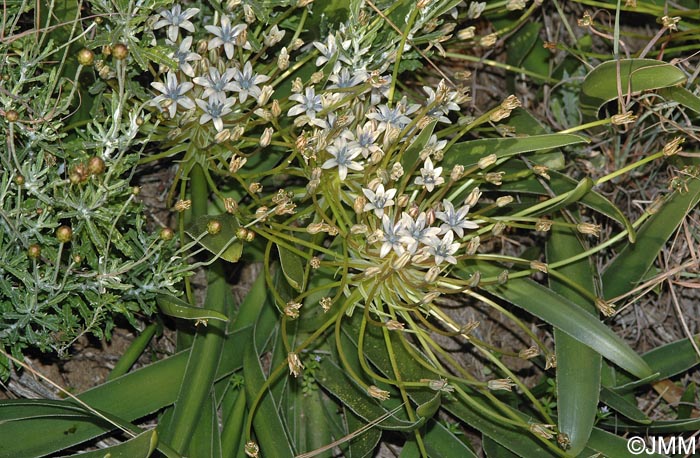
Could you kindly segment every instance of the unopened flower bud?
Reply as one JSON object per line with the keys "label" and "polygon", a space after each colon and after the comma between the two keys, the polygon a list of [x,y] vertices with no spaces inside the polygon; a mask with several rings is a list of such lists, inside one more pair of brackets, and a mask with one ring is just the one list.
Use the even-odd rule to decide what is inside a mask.
{"label": "unopened flower bud", "polygon": [[556,354],[552,353],[552,354],[547,355],[546,359],[545,370],[548,370],[552,368],[556,368],[557,367],[557,363]]}
{"label": "unopened flower bud", "polygon": [[497,160],[498,159],[496,154],[491,154],[479,159],[477,166],[482,170],[494,164]]}
{"label": "unopened flower bud", "polygon": [[515,385],[510,378],[506,378],[502,379],[493,379],[488,381],[487,384],[488,389],[493,391],[495,390],[499,390],[512,391],[512,389]]}
{"label": "unopened flower bud", "polygon": [[453,168],[450,174],[450,179],[453,181],[458,181],[463,175],[465,170],[463,165],[459,164],[458,164],[453,167]]}
{"label": "unopened flower bud", "polygon": [[523,359],[530,359],[535,357],[539,355],[540,353],[539,348],[536,346],[531,346],[530,348],[524,349],[519,352],[518,356]]}
{"label": "unopened flower bud", "polygon": [[231,131],[227,129],[224,129],[216,134],[214,138],[216,143],[219,144],[223,143],[229,140],[231,136]]}
{"label": "unopened flower bud", "polygon": [[514,201],[512,200],[514,200],[512,196],[501,196],[503,197],[499,197],[496,201],[496,206],[499,207],[504,207],[508,205]]}
{"label": "unopened flower bud", "polygon": [[388,320],[385,324],[385,327],[390,331],[396,331],[403,330],[404,328],[404,324],[395,320],[391,319],[392,320]]}
{"label": "unopened flower bud", "polygon": [[579,223],[576,227],[579,232],[583,234],[592,235],[595,237],[599,237],[601,229],[599,225],[583,222],[585,223]]}
{"label": "unopened flower bud", "polygon": [[376,386],[372,385],[367,388],[367,393],[372,397],[381,401],[389,400],[390,394],[388,391],[382,390]]}
{"label": "unopened flower bud", "polygon": [[286,47],[283,47],[280,51],[278,55],[277,64],[278,69],[282,71],[286,70],[289,66],[289,55]]}
{"label": "unopened flower bud", "polygon": [[492,235],[496,236],[500,236],[503,232],[505,230],[506,226],[504,223],[499,221],[500,222],[495,223],[491,231]]}
{"label": "unopened flower bud", "polygon": [[267,127],[263,132],[260,139],[260,146],[264,148],[270,144],[274,131],[274,127]]}
{"label": "unopened flower bud", "polygon": [[126,45],[122,43],[118,43],[112,46],[112,57],[118,60],[125,60],[128,55],[128,49]]}
{"label": "unopened flower bud", "polygon": [[258,105],[262,106],[266,105],[270,98],[273,93],[273,89],[272,86],[268,85],[264,85],[259,96],[258,95],[257,101]]}
{"label": "unopened flower bud", "polygon": [[437,266],[432,266],[426,273],[424,277],[424,281],[427,283],[434,283],[440,273],[441,269]]}
{"label": "unopened flower bud", "polygon": [[263,188],[262,184],[258,182],[254,182],[250,184],[248,189],[251,194],[259,193],[262,192]]}
{"label": "unopened flower bud", "polygon": [[32,244],[28,247],[27,252],[27,256],[32,259],[36,259],[40,258],[41,254],[41,246],[38,244]]}
{"label": "unopened flower bud", "polygon": [[191,200],[178,200],[173,207],[173,210],[180,212],[184,211],[190,208],[191,206]]}
{"label": "unopened flower bud", "polygon": [[324,312],[325,313],[329,311],[332,305],[332,301],[331,297],[326,296],[321,299],[319,303]]}
{"label": "unopened flower bud", "polygon": [[468,208],[473,208],[477,203],[482,194],[479,188],[477,187],[473,189],[472,190],[465,200],[464,205],[470,207]]}
{"label": "unopened flower bud", "polygon": [[405,207],[408,204],[409,200],[410,197],[406,194],[401,194],[397,199],[397,206],[401,208]]}
{"label": "unopened flower bud", "polygon": [[288,364],[291,376],[292,374],[295,378],[301,375],[302,370],[304,367],[297,353],[293,352],[288,352]]}
{"label": "unopened flower bud", "polygon": [[392,268],[395,270],[400,270],[404,268],[409,261],[411,257],[411,253],[407,251],[405,251],[397,258],[396,258],[392,264]]}
{"label": "unopened flower bud", "polygon": [[274,99],[270,110],[274,118],[278,118],[281,114],[282,112],[279,101],[276,99]]}
{"label": "unopened flower bud", "polygon": [[97,156],[92,156],[88,161],[87,168],[87,172],[91,175],[100,175],[105,172],[106,167],[105,163],[103,159]]}
{"label": "unopened flower bud", "polygon": [[302,92],[303,88],[303,83],[301,79],[302,78],[296,77],[292,82],[292,92],[297,93],[298,93]]}
{"label": "unopened flower bud", "polygon": [[536,270],[546,274],[548,273],[548,266],[547,264],[540,261],[538,261],[534,260],[530,262],[530,267],[532,270]]}
{"label": "unopened flower bud", "polygon": [[475,26],[469,26],[459,31],[456,36],[460,40],[469,40],[473,38],[474,38],[476,29]]}
{"label": "unopened flower bud", "polygon": [[466,247],[466,255],[471,256],[473,256],[477,251],[480,245],[480,238],[479,236],[475,236],[469,240]]}
{"label": "unopened flower bud", "polygon": [[224,207],[228,214],[236,214],[238,211],[238,204],[235,199],[234,199],[230,197],[226,197],[225,199],[224,197]]}
{"label": "unopened flower bud", "polygon": [[550,230],[553,224],[551,220],[544,219],[540,219],[536,222],[535,226],[535,230],[538,231],[542,232],[546,232]]}
{"label": "unopened flower bud", "polygon": [[6,111],[4,116],[5,118],[9,123],[13,123],[18,121],[19,119],[19,113],[15,110],[11,109]]}
{"label": "unopened flower bud", "polygon": [[497,280],[498,284],[502,285],[506,283],[508,280],[509,275],[509,271],[508,270],[504,270],[498,275]]}
{"label": "unopened flower bud", "polygon": [[367,204],[367,199],[363,196],[359,196],[357,197],[356,197],[353,204],[353,208],[356,214],[360,214],[363,213],[365,205]]}

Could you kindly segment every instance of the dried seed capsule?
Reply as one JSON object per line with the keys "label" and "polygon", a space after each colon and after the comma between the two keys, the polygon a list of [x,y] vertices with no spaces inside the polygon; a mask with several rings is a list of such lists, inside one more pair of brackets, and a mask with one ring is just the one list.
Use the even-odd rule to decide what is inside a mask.
{"label": "dried seed capsule", "polygon": [[77,60],[80,65],[86,66],[90,66],[94,64],[95,56],[94,51],[84,48],[78,52],[77,56]]}
{"label": "dried seed capsule", "polygon": [[6,110],[4,118],[11,123],[18,121],[19,117],[19,113],[15,110]]}
{"label": "dried seed capsule", "polygon": [[72,229],[69,225],[64,225],[59,227],[56,231],[56,236],[59,242],[64,243],[70,242],[72,238]]}
{"label": "dried seed capsule", "polygon": [[104,160],[100,157],[94,156],[89,159],[87,167],[87,171],[92,175],[100,175],[104,172],[106,168]]}
{"label": "dried seed capsule", "polygon": [[220,221],[216,220],[212,220],[208,222],[207,227],[207,231],[210,235],[214,235],[218,234],[221,230],[222,229],[222,225]]}
{"label": "dried seed capsule", "polygon": [[113,46],[112,47],[112,55],[115,59],[120,60],[125,60],[128,55],[128,49],[126,45],[122,43],[118,43]]}
{"label": "dried seed capsule", "polygon": [[160,230],[160,234],[159,235],[160,239],[164,241],[168,241],[173,239],[175,235],[174,231],[170,228],[169,227],[165,227]]}
{"label": "dried seed capsule", "polygon": [[38,244],[33,244],[28,247],[27,252],[28,257],[32,259],[38,259],[41,255],[41,246]]}

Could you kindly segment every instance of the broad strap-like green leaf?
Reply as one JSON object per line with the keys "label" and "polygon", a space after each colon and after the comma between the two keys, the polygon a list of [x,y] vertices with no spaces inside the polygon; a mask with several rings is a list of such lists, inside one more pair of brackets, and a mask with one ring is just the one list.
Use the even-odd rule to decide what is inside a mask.
{"label": "broad strap-like green leaf", "polygon": [[[485,288],[490,293],[519,307],[557,328],[593,349],[604,357],[640,378],[650,376],[654,374],[647,364],[633,349],[597,318],[562,296],[547,288],[529,279],[516,278],[508,281],[505,285]],[[499,275],[500,271],[496,268],[490,267],[488,273],[485,265],[478,268],[483,273]]]}
{"label": "broad strap-like green leaf", "polygon": [[664,205],[644,223],[637,233],[637,239],[634,244],[626,243],[620,250],[618,255],[607,267],[602,276],[604,299],[611,299],[628,292],[640,282],[656,258],[658,254],[686,216],[700,201],[700,178],[690,178],[687,182],[687,190],[675,191]]}
{"label": "broad strap-like green leaf", "polygon": [[226,315],[217,311],[198,307],[193,307],[188,303],[172,295],[162,294],[157,297],[157,303],[161,311],[166,315],[181,319],[189,320],[204,321],[212,320],[229,321]]}
{"label": "broad strap-like green leaf", "polygon": [[476,165],[481,158],[491,154],[496,154],[498,158],[504,158],[523,153],[539,151],[547,151],[552,149],[570,145],[589,142],[588,138],[580,135],[555,133],[509,138],[488,138],[468,141],[454,144],[440,165],[448,169],[457,164],[467,167]]}
{"label": "broad strap-like green leaf", "polygon": [[[601,356],[596,351],[555,327],[554,334],[557,365],[556,369],[557,391],[557,416],[559,431],[568,434],[571,454],[576,455],[585,448],[596,419],[597,409],[601,380]],[[564,226],[554,226],[546,246],[547,262],[553,263],[576,255],[585,250],[574,229]],[[594,276],[591,262],[587,257],[576,262],[560,267],[557,272],[574,281],[590,292],[594,291]],[[595,306],[578,291],[554,276],[549,276],[549,283],[552,290],[567,298],[592,315],[598,315]]]}
{"label": "broad strap-like green leaf", "polygon": [[[189,236],[195,239],[206,233],[199,241],[201,245],[213,254],[218,255],[223,259],[229,262],[237,262],[241,256],[243,247],[242,241],[237,240],[236,233],[239,227],[238,220],[232,215],[228,214],[216,215],[218,216],[205,215],[197,219],[187,227],[186,231]],[[215,234],[208,233],[209,223],[220,222],[220,231]]]}
{"label": "broad strap-like green leaf", "polygon": [[148,458],[155,451],[158,441],[158,436],[155,429],[144,432],[129,440],[118,445],[89,452],[72,455],[68,458],[144,458]]}
{"label": "broad strap-like green leaf", "polygon": [[623,96],[630,94],[637,94],[641,92],[674,86],[683,83],[687,78],[684,72],[673,65],[662,61],[651,59],[636,59],[622,59],[618,61],[607,61],[594,68],[585,78],[581,88],[580,103],[585,120],[590,121],[597,118],[598,111],[604,104],[619,97],[618,84]]}
{"label": "broad strap-like green leaf", "polygon": [[[253,426],[257,442],[261,450],[263,456],[286,458],[293,458],[295,454],[288,434],[276,405],[268,390],[256,407],[255,412],[249,412],[249,415],[254,415]],[[243,374],[245,381],[246,398],[248,402],[248,409],[252,407],[252,403],[258,395],[258,391],[264,386],[266,379],[260,363],[259,356],[253,343],[248,343],[244,349]]]}

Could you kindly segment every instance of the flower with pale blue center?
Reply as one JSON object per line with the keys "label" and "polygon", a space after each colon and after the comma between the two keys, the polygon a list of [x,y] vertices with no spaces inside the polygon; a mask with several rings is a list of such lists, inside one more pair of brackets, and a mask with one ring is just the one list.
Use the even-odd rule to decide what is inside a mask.
{"label": "flower with pale blue center", "polygon": [[424,186],[428,192],[432,192],[435,186],[443,184],[445,180],[440,176],[442,172],[443,168],[441,167],[434,168],[431,158],[425,158],[424,167],[420,169],[421,172],[421,176],[415,179],[415,184]]}
{"label": "flower with pale blue center", "polygon": [[204,98],[208,98],[216,95],[226,97],[226,91],[232,91],[234,86],[231,81],[235,73],[233,68],[228,68],[222,75],[216,67],[209,67],[209,75],[195,77],[192,81],[196,84],[205,88],[203,95]]}
{"label": "flower with pale blue center", "polygon": [[172,42],[176,42],[179,34],[179,29],[181,28],[191,33],[195,32],[194,26],[189,19],[201,11],[197,8],[189,8],[183,12],[181,7],[179,4],[175,4],[171,10],[164,10],[159,13],[162,18],[153,25],[154,30],[167,26],[167,38]]}
{"label": "flower with pale blue center", "polygon": [[230,113],[235,102],[235,98],[226,98],[217,94],[205,100],[197,99],[196,101],[197,105],[201,108],[204,113],[201,115],[199,120],[200,124],[204,124],[209,121],[211,121],[218,132],[222,131],[223,127],[223,122],[222,117]]}
{"label": "flower with pale blue center", "polygon": [[230,18],[225,15],[221,17],[220,26],[205,26],[205,29],[216,36],[210,39],[208,43],[209,49],[215,49],[223,45],[225,53],[228,59],[232,59],[234,54],[235,45],[239,35],[247,28],[246,24],[238,24],[232,27]]}
{"label": "flower with pale blue center", "polygon": [[321,168],[326,169],[337,167],[340,180],[344,181],[347,176],[348,169],[356,171],[363,171],[363,166],[358,162],[353,160],[360,155],[361,150],[351,142],[348,142],[347,138],[341,135],[334,140],[332,145],[328,146],[326,150],[333,157],[322,164]]}
{"label": "flower with pale blue center", "polygon": [[454,232],[460,238],[464,236],[464,229],[477,229],[479,225],[474,222],[466,219],[468,213],[470,208],[467,204],[456,210],[453,205],[449,200],[445,199],[443,202],[444,211],[437,211],[435,214],[436,218],[440,219],[444,223],[440,226],[441,234],[445,234]]}
{"label": "flower with pale blue center", "polygon": [[363,193],[368,201],[364,207],[364,211],[374,210],[376,216],[381,218],[384,214],[384,210],[388,207],[393,206],[395,202],[393,199],[395,197],[397,190],[395,189],[391,189],[385,190],[383,184],[379,184],[374,191],[366,188],[362,189]]}
{"label": "flower with pale blue center", "polygon": [[233,69],[233,81],[230,86],[232,91],[238,92],[239,101],[242,103],[250,96],[256,99],[262,92],[258,84],[266,82],[271,78],[266,75],[261,75],[254,73],[250,61],[247,61],[242,71],[238,69]]}
{"label": "flower with pale blue center", "polygon": [[428,246],[428,253],[434,257],[435,265],[439,265],[446,261],[451,264],[456,264],[457,260],[453,255],[459,250],[460,244],[457,242],[453,242],[454,238],[453,232],[449,230],[442,239],[436,238],[432,244]]}
{"label": "flower with pale blue center", "polygon": [[427,218],[425,212],[421,212],[415,220],[409,214],[404,212],[401,217],[402,229],[402,241],[407,247],[408,251],[415,253],[418,249],[419,244],[432,245],[436,243],[437,236],[440,232],[440,228],[427,226]]}
{"label": "flower with pale blue center", "polygon": [[189,82],[178,83],[177,78],[174,72],[169,71],[166,77],[166,83],[156,82],[152,82],[151,86],[162,93],[153,99],[150,104],[158,107],[164,100],[169,102],[167,109],[171,119],[175,117],[178,105],[188,109],[195,108],[194,102],[185,94],[193,88],[193,83]]}
{"label": "flower with pale blue center", "polygon": [[187,36],[180,44],[177,50],[169,56],[178,62],[179,69],[189,77],[195,77],[195,72],[190,62],[201,60],[201,56],[198,54],[190,51],[193,40],[191,36]]}
{"label": "flower with pale blue center", "polygon": [[296,116],[304,112],[309,119],[316,119],[316,114],[322,110],[322,99],[320,95],[316,95],[314,87],[307,87],[304,94],[291,94],[288,99],[299,103],[288,110],[288,116]]}
{"label": "flower with pale blue center", "polygon": [[382,217],[383,234],[382,239],[383,243],[380,249],[380,257],[383,258],[392,250],[398,255],[404,254],[405,250],[402,240],[401,234],[403,229],[401,220],[394,224],[388,215],[384,214]]}

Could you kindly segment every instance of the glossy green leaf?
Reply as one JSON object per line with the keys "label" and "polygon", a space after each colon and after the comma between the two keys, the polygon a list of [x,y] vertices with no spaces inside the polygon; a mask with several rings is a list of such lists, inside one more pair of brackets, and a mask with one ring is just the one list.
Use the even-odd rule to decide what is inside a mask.
{"label": "glossy green leaf", "polygon": [[700,98],[692,92],[683,87],[678,86],[674,86],[659,90],[659,94],[668,100],[674,101],[685,107],[690,109],[696,113],[700,114]]}
{"label": "glossy green leaf", "polygon": [[623,246],[618,255],[607,267],[602,276],[604,299],[611,299],[627,292],[634,288],[642,279],[666,243],[686,216],[700,201],[700,178],[690,178],[687,183],[687,191],[673,193],[668,201],[653,215],[644,223],[637,233],[637,240],[635,244],[628,243]]}
{"label": "glossy green leaf", "polygon": [[155,429],[146,431],[131,439],[118,445],[94,451],[69,456],[72,458],[146,458],[152,455],[156,448],[158,441],[158,436]]}
{"label": "glossy green leaf", "polygon": [[[695,351],[689,339],[683,339],[658,347],[644,354],[642,357],[649,365],[653,371],[659,373],[659,379],[666,379],[685,372],[694,367],[700,364],[700,358]],[[631,380],[626,374],[618,373],[616,376],[616,385],[613,389],[619,394],[624,394],[630,392],[637,387],[643,384]],[[695,339],[698,345],[700,345],[700,335],[696,335]]]}
{"label": "glossy green leaf", "polygon": [[[363,390],[340,368],[328,358],[323,358],[317,373],[317,380],[320,385],[366,422],[373,422],[389,413],[378,401],[373,399]],[[424,421],[408,422],[390,416],[377,424],[377,428],[400,431],[412,431]]]}
{"label": "glossy green leaf", "polygon": [[498,158],[510,157],[518,154],[539,151],[545,151],[565,146],[582,143],[588,143],[589,139],[583,136],[575,134],[564,134],[557,133],[509,138],[491,138],[474,140],[454,144],[447,155],[443,158],[442,165],[448,169],[457,164],[467,167],[477,165],[479,159],[490,154],[496,154]]}
{"label": "glossy green leaf", "polygon": [[482,441],[484,452],[487,458],[518,458],[518,456],[492,439],[488,436],[484,434]]}
{"label": "glossy green leaf", "polygon": [[[646,362],[626,343],[609,328],[595,317],[567,299],[529,279],[510,279],[505,285],[485,288],[492,294],[515,305],[536,316],[593,349],[606,358],[638,377],[642,378],[654,374]],[[498,269],[491,267],[489,275],[501,273]],[[486,269],[480,267],[481,273],[487,273]]]}
{"label": "glossy green leaf", "polygon": [[[253,426],[257,442],[260,447],[263,456],[286,458],[293,458],[295,454],[288,434],[276,405],[269,390],[258,404],[255,412],[248,413],[254,415]],[[254,344],[248,343],[243,351],[244,355],[243,375],[245,379],[246,398],[249,402],[247,406],[250,410],[252,401],[258,396],[258,392],[265,384],[265,376]]]}
{"label": "glossy green leaf", "polygon": [[126,374],[133,365],[143,353],[153,337],[158,330],[159,326],[157,323],[151,323],[135,338],[109,374],[106,380],[111,380],[122,375]]}
{"label": "glossy green leaf", "polygon": [[401,158],[401,163],[405,170],[411,170],[415,165],[419,159],[420,153],[428,142],[434,131],[437,122],[436,120],[431,122],[425,127],[422,130],[415,138],[408,147]]}
{"label": "glossy green leaf", "polygon": [[[348,458],[365,458],[371,456],[381,438],[381,430],[378,428],[369,428],[363,432],[355,435],[348,441],[340,445],[341,450],[347,448],[345,454]],[[346,433],[356,433],[367,424],[361,418],[348,409],[344,409],[345,413],[344,420],[346,427]]]}
{"label": "glossy green leaf", "polygon": [[606,388],[601,388],[600,401],[607,405],[612,409],[623,415],[627,418],[641,424],[648,424],[652,422],[637,406],[629,402],[628,400],[611,390]]}
{"label": "glossy green leaf", "polygon": [[282,270],[287,281],[291,287],[300,292],[303,292],[306,288],[306,281],[305,264],[303,258],[297,254],[279,245],[277,247],[279,254],[280,262]]}
{"label": "glossy green leaf", "polygon": [[[202,410],[200,406],[205,405],[211,395],[212,386],[215,380],[224,343],[226,323],[221,321],[213,321],[204,326],[200,325],[191,348],[186,369],[182,381],[170,423],[166,425],[160,424],[162,438],[178,452],[184,454],[197,427]],[[220,313],[225,313],[233,299],[230,287],[226,280],[222,260],[216,260],[208,272],[208,287],[204,304],[216,309]]]}
{"label": "glossy green leaf", "polygon": [[585,78],[581,88],[580,103],[585,119],[589,121],[597,118],[599,109],[608,102],[618,98],[618,79],[623,96],[627,94],[636,94],[640,92],[674,86],[682,83],[687,80],[685,73],[673,65],[653,59],[622,59],[618,61],[607,61],[594,68]]}
{"label": "glossy green leaf", "polygon": [[[559,431],[568,435],[570,446],[569,452],[577,456],[585,447],[596,419],[598,401],[601,379],[601,356],[594,350],[555,327],[554,333],[557,364],[556,370],[557,384],[557,416]],[[575,230],[564,226],[554,226],[551,231],[551,235],[546,246],[547,262],[551,263],[575,256],[584,250]],[[558,273],[576,282],[587,291],[594,292],[594,275],[590,260],[586,258],[559,268]],[[552,290],[560,294],[591,314],[597,314],[595,306],[578,291],[557,277],[549,276],[549,283]],[[564,218],[556,218],[560,222]]]}
{"label": "glossy green leaf", "polygon": [[[430,458],[477,458],[477,455],[462,441],[445,427],[442,423],[430,419],[426,430],[422,435],[423,442]],[[405,443],[401,452],[400,458],[419,458],[421,455],[415,440],[410,439]]]}
{"label": "glossy green leaf", "polygon": [[[633,456],[628,449],[628,439],[611,433],[598,428],[594,428],[587,446],[591,449],[605,457],[629,457]],[[665,456],[657,453],[646,454],[646,450],[642,456],[653,458],[666,458]],[[592,456],[591,454],[582,456]]]}
{"label": "glossy green leaf", "polygon": [[696,386],[694,382],[690,382],[688,386],[681,397],[680,402],[677,408],[677,420],[683,420],[690,419],[693,412],[693,409],[696,405]]}
{"label": "glossy green leaf", "polygon": [[[186,231],[189,236],[195,239],[206,233],[199,241],[201,245],[213,254],[219,256],[223,259],[229,262],[237,262],[241,256],[243,247],[242,242],[236,239],[236,232],[240,226],[237,220],[233,215],[228,214],[216,215],[218,216],[205,215],[197,219],[187,227]],[[221,225],[221,229],[217,234],[212,235],[207,232],[208,226],[210,222],[219,222]]]}
{"label": "glossy green leaf", "polygon": [[[628,239],[633,241],[636,240],[636,233],[630,222],[621,210],[601,194],[592,189],[586,193],[577,197],[575,201],[617,221],[624,226],[628,233]],[[499,187],[499,191],[506,192],[515,192],[530,193],[540,195],[548,195],[546,190],[538,180],[528,179],[509,182],[505,182]],[[561,195],[565,193],[574,191],[582,183],[576,181],[564,174],[549,170],[550,180],[546,183],[555,195]],[[551,207],[547,207],[544,212],[539,212],[535,215],[546,213],[565,207],[560,202]],[[567,199],[568,203],[572,203],[575,200]]]}
{"label": "glossy green leaf", "polygon": [[204,308],[193,307],[188,303],[174,296],[163,294],[157,297],[157,303],[161,311],[166,315],[181,319],[201,321],[214,320],[229,321],[225,314],[212,310]]}
{"label": "glossy green leaf", "polygon": [[[548,458],[561,456],[553,451],[545,446],[528,431],[501,424],[494,420],[485,416],[480,412],[462,402],[451,401],[444,403],[445,408],[453,415],[458,418],[463,422],[476,429],[496,442],[522,458]],[[492,408],[484,404],[483,408],[487,410]],[[473,397],[474,402],[478,402],[477,397]]]}

